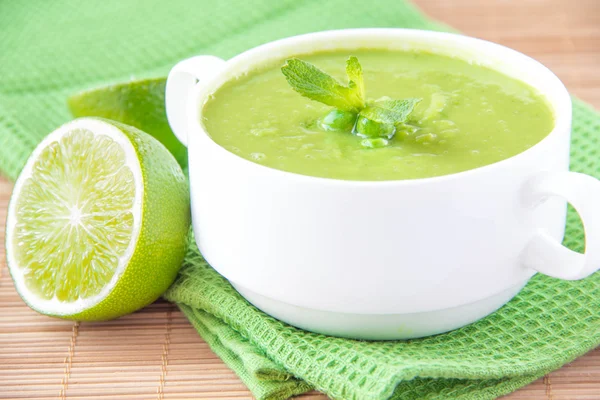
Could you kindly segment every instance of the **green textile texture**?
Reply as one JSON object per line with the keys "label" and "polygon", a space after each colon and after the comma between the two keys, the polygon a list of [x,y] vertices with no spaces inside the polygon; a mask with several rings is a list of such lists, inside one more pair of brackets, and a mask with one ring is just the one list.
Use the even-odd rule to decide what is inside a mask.
{"label": "green textile texture", "polygon": [[[203,260],[193,244],[178,279],[164,297],[177,303],[211,348],[239,375],[258,399],[283,399],[314,387],[337,399],[491,399],[521,387],[600,344],[600,273],[574,283],[537,275],[520,294],[498,312],[470,326],[439,336],[402,342],[366,342],[328,337],[302,331],[273,319],[251,306]],[[81,89],[136,78],[164,75],[178,60],[197,54],[213,54],[227,58],[256,45],[278,38],[318,30],[358,27],[403,27],[446,30],[445,26],[429,21],[411,5],[399,0],[384,0],[379,3],[341,0],[174,1],[144,0],[110,1],[29,0],[0,3],[0,171],[14,180],[35,145],[54,128],[70,119],[66,104],[67,96]],[[575,99],[571,169],[600,177],[600,115]],[[585,245],[576,213],[569,211],[565,244],[580,251]]]}

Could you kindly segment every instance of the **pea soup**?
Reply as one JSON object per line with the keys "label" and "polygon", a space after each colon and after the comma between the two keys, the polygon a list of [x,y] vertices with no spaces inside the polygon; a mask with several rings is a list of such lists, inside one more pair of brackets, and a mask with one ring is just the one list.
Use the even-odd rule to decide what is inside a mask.
{"label": "pea soup", "polygon": [[345,63],[349,56],[356,56],[362,66],[367,103],[384,99],[414,99],[414,108],[403,122],[390,125],[391,132],[384,132],[385,139],[365,140],[361,134],[362,119],[350,120],[352,132],[332,129],[330,123],[344,121],[344,113],[335,110],[330,106],[299,95],[288,83],[281,70],[284,60],[277,62],[228,82],[217,90],[204,106],[202,122],[211,138],[222,147],[250,161],[281,170],[312,176],[350,180],[398,180],[431,177],[455,173],[491,164],[521,153],[547,136],[554,127],[553,113],[542,95],[526,84],[488,68],[450,57],[418,51],[396,51],[364,49],[355,51],[332,51],[299,56],[303,60],[314,65],[343,83],[345,77]]}

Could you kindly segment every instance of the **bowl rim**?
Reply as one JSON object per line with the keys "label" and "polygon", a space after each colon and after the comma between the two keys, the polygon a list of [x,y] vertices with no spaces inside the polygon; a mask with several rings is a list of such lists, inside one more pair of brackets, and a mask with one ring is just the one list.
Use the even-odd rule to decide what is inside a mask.
{"label": "bowl rim", "polygon": [[[431,184],[474,176],[484,173],[491,173],[533,155],[562,134],[570,135],[572,112],[572,105],[569,93],[560,79],[548,68],[538,61],[518,51],[496,43],[477,38],[455,33],[399,28],[355,28],[351,29],[329,30],[298,35],[272,41],[247,50],[226,61],[222,70],[206,82],[196,84],[187,103],[188,134],[203,142],[201,146],[207,146],[207,150],[231,158],[232,162],[241,162],[240,166],[260,174],[268,174],[284,179],[293,180],[299,183],[307,183],[361,187],[409,186],[414,185]],[[265,60],[256,61],[256,57],[263,57],[268,53],[267,60],[273,60],[309,53],[288,50],[298,46],[315,45],[313,52],[339,49],[344,47],[331,45],[328,39],[355,41],[366,40],[381,41],[399,39],[410,39],[412,45],[433,42],[438,42],[442,47],[430,51],[435,54],[444,54],[448,45],[468,49],[484,49],[489,53],[498,53],[497,59],[516,59],[529,68],[536,69],[550,90],[543,90],[539,86],[514,76],[510,77],[521,81],[532,87],[545,97],[554,115],[554,128],[542,140],[520,153],[494,163],[463,171],[444,175],[423,178],[388,180],[350,180],[312,176],[278,169],[250,161],[226,149],[214,141],[207,131],[202,121],[202,113],[205,103],[216,90],[226,83],[265,64]],[[193,147],[196,140],[188,139],[188,151],[194,155]],[[508,75],[491,65],[484,66]],[[354,45],[346,48],[366,48]],[[385,49],[385,45],[370,47]],[[474,56],[481,56],[481,53],[472,52]],[[570,142],[564,152],[568,153]],[[463,55],[455,58],[466,59]],[[547,92],[555,92],[553,97]],[[514,70],[526,69],[521,67]]]}

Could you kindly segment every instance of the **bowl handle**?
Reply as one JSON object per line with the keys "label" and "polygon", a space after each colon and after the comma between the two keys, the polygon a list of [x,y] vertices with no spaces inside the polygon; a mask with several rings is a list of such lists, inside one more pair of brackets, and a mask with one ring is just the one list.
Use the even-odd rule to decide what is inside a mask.
{"label": "bowl handle", "polygon": [[170,127],[178,139],[183,145],[187,146],[187,128],[188,124],[187,109],[189,98],[192,93],[192,89],[197,83],[209,80],[223,68],[225,61],[215,56],[205,55],[190,58],[182,61],[175,65],[170,71],[166,83],[165,103],[167,117]]}
{"label": "bowl handle", "polygon": [[533,207],[543,203],[549,196],[558,196],[568,201],[578,212],[584,227],[585,239],[585,250],[583,254],[573,251],[562,245],[546,233],[541,231],[537,232],[527,245],[522,255],[523,265],[550,276],[567,280],[575,280],[585,278],[600,269],[600,181],[588,175],[566,171],[562,172],[547,172],[535,177],[526,188],[526,202]]}

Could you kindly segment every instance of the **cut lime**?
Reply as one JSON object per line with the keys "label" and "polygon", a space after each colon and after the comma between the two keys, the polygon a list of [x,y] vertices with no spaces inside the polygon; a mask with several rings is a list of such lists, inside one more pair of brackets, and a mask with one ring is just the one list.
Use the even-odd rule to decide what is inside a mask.
{"label": "cut lime", "polygon": [[95,88],[75,94],[68,99],[68,104],[72,114],[76,117],[99,117],[111,119],[137,128],[155,137],[173,154],[182,167],[187,167],[187,150],[177,139],[170,128],[166,115],[165,104],[165,92],[166,78],[154,78],[150,79],[135,80],[123,83]]}
{"label": "cut lime", "polygon": [[111,121],[92,118],[82,118],[62,126],[48,136],[34,151],[16,182],[9,207],[6,232],[6,250],[9,269],[18,292],[27,304],[42,314],[81,320],[100,320],[114,318],[136,310],[155,300],[173,281],[184,257],[190,220],[188,187],[181,169],[171,154],[156,140],[135,128]]}

